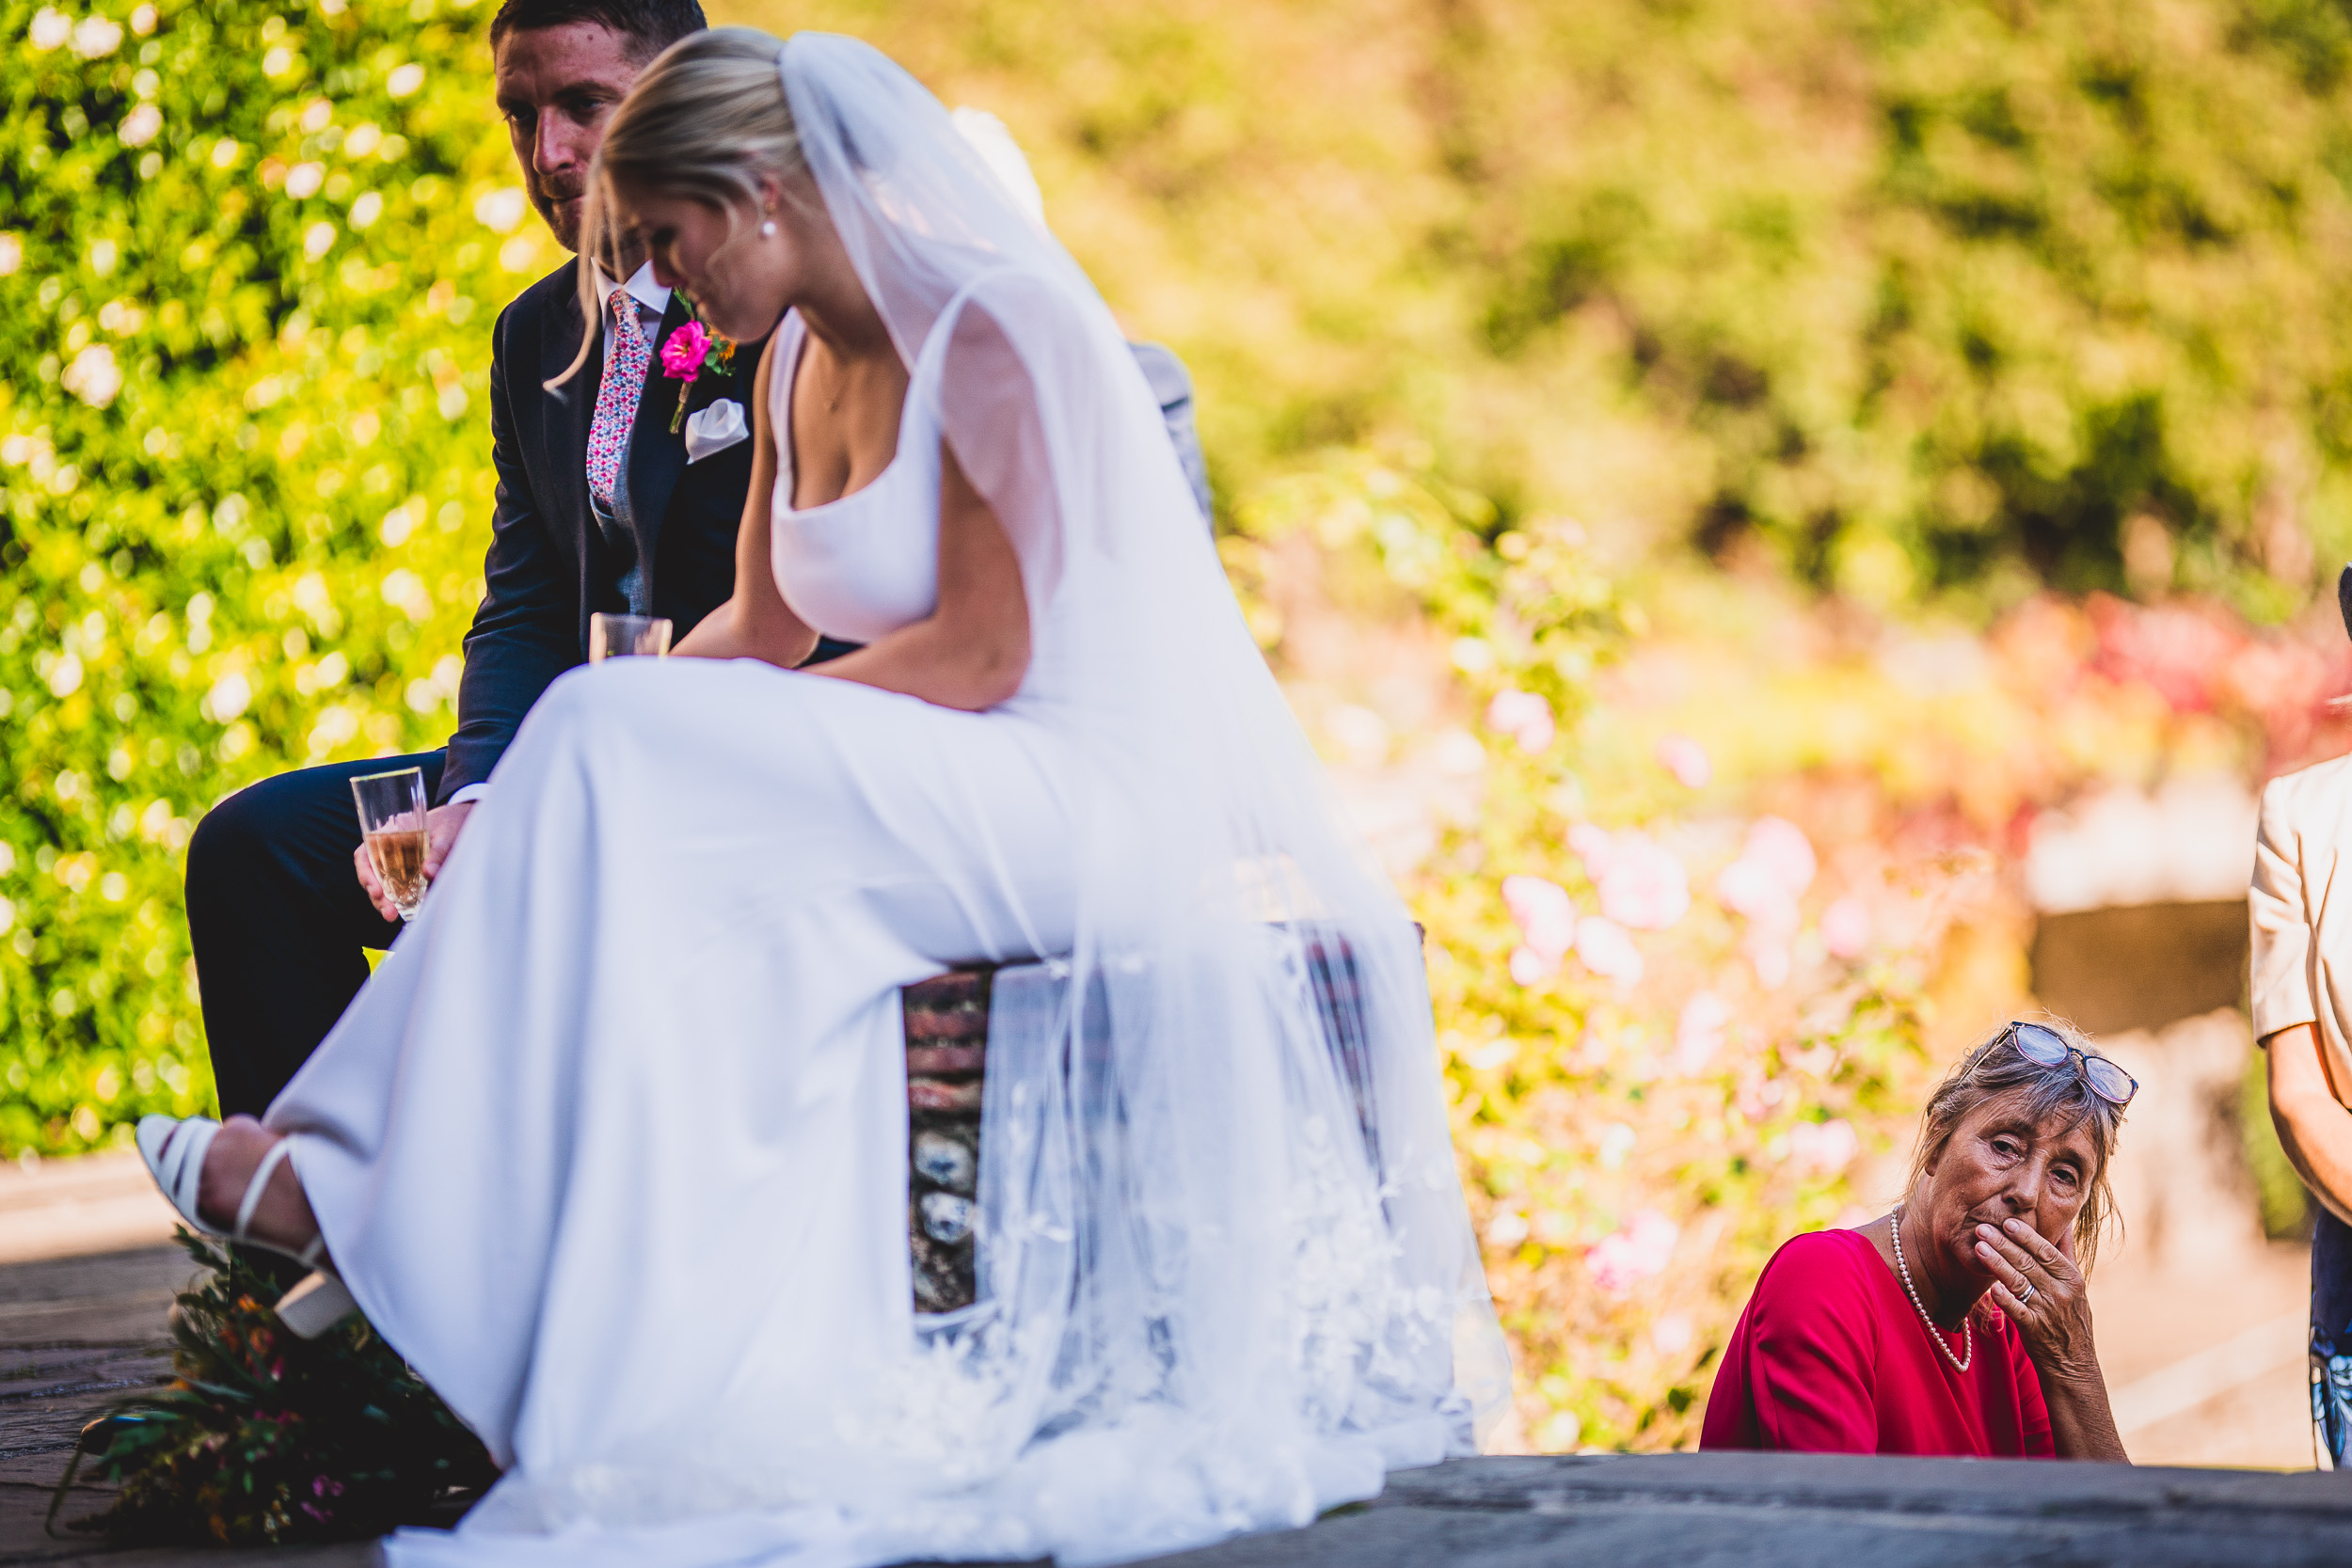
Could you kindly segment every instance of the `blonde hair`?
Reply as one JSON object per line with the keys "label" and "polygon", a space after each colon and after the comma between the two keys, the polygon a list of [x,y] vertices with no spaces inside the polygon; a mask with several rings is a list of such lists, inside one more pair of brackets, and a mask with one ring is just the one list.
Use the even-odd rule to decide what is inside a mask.
{"label": "blonde hair", "polygon": [[[1962,1119],[1990,1100],[2018,1096],[2025,1115],[2037,1123],[2062,1117],[2068,1130],[2080,1125],[2089,1131],[2099,1161],[2074,1225],[2075,1261],[2087,1275],[2094,1262],[2100,1241],[2111,1222],[2121,1228],[2107,1170],[2117,1146],[2124,1110],[2093,1091],[2072,1056],[2050,1068],[2034,1062],[2008,1043],[2012,1023],[2007,1023],[1970,1050],[1936,1087],[1925,1107],[1901,1201],[1908,1205],[1931,1164],[1940,1157]],[[2100,1055],[2087,1036],[2068,1022],[2046,1017],[2027,1020],[2052,1031],[2087,1056]]]}
{"label": "blonde hair", "polygon": [[611,118],[591,170],[585,196],[578,265],[580,297],[586,327],[578,356],[548,387],[551,390],[580,372],[600,330],[596,272],[599,262],[618,279],[622,237],[612,220],[614,179],[623,176],[650,182],[733,214],[759,201],[761,178],[786,178],[803,168],[799,138],[781,80],[781,41],[756,28],[726,27],[693,33],[664,50],[644,71]]}

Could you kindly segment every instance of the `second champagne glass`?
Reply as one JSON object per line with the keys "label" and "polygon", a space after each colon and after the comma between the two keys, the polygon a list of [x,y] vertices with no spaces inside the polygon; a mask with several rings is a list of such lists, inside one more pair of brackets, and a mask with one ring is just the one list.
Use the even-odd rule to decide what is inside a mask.
{"label": "second champagne glass", "polygon": [[589,661],[594,664],[612,656],[667,657],[674,626],[669,618],[601,612],[591,615],[589,632]]}

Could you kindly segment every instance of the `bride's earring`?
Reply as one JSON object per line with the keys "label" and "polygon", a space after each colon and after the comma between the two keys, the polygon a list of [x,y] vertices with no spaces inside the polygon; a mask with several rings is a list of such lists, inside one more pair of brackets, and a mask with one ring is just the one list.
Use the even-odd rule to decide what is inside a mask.
{"label": "bride's earring", "polygon": [[771,217],[762,222],[760,232],[763,237],[773,237],[776,232],[776,225]]}

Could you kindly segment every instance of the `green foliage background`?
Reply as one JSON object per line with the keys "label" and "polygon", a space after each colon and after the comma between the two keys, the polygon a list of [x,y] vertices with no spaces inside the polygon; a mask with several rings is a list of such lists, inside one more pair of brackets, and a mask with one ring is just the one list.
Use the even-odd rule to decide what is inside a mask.
{"label": "green foliage background", "polygon": [[2340,0],[1829,0],[1788,7],[1715,0],[1324,0],[1073,8],[1023,0],[731,0],[714,8],[771,26],[836,26],[880,40],[944,92],[1002,114],[1039,163],[1054,219],[1139,329],[1168,336],[1200,372],[1212,460],[1236,494],[1329,444],[1431,442],[1443,469],[1494,497],[1502,515],[1565,510],[1621,551],[1694,538],[1718,552],[1756,551],[1812,581],[1889,608],[1936,597],[1980,614],[2050,580],[2069,589],[2216,590],[2264,621],[2288,614],[2352,547],[2352,10]]}
{"label": "green foliage background", "polygon": [[0,3],[0,163],[8,189],[0,261],[0,713],[1,1077],[0,1148],[58,1152],[92,1146],[150,1109],[204,1109],[212,1097],[179,893],[191,824],[223,793],[290,766],[437,744],[449,731],[458,641],[475,603],[492,486],[486,441],[487,327],[503,299],[560,259],[528,216],[485,102],[484,12],[463,5],[324,6],[306,15],[240,0],[58,11]]}

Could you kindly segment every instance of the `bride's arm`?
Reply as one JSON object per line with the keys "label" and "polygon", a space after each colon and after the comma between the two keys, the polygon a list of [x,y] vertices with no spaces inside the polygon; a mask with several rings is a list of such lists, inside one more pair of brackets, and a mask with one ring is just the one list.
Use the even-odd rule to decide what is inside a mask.
{"label": "bride's arm", "polygon": [[754,379],[754,463],[739,534],[733,595],[701,621],[673,651],[674,657],[755,657],[789,668],[806,658],[816,646],[817,635],[784,602],[776,586],[771,558],[771,508],[777,475],[775,441],[769,411],[769,390],[773,359],[781,333],[771,334]]}
{"label": "bride's arm", "polygon": [[980,711],[1010,698],[1021,687],[1030,657],[1029,616],[1019,560],[996,512],[973,485],[948,442],[942,438],[937,606],[931,614],[858,650],[810,669],[811,673],[851,680],[966,711]]}

